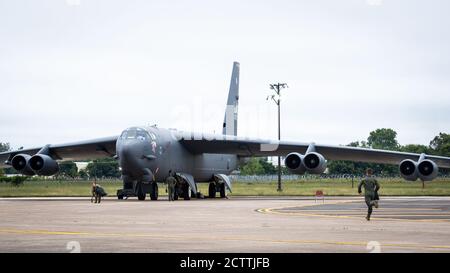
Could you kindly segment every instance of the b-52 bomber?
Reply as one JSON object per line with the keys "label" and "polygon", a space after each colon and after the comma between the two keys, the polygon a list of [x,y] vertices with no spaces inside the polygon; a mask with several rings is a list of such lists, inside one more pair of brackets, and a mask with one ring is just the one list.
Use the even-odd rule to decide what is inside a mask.
{"label": "b-52 bomber", "polygon": [[154,126],[131,127],[124,130],[120,135],[62,144],[49,144],[42,147],[23,149],[0,153],[0,168],[11,167],[21,174],[30,175],[52,176],[59,171],[59,160],[92,160],[107,157],[117,158],[121,168],[123,183],[123,189],[118,190],[117,195],[119,199],[129,196],[137,196],[139,200],[145,200],[147,192],[152,200],[158,200],[158,182],[164,182],[171,170],[177,176],[176,197],[187,199],[199,195],[196,183],[203,182],[209,183],[208,197],[214,198],[219,191],[221,197],[226,197],[226,190],[231,191],[232,185],[228,175],[235,170],[240,162],[252,157],[283,156],[286,167],[294,174],[322,174],[326,169],[328,160],[342,160],[391,164],[398,165],[401,176],[410,182],[419,179],[430,182],[437,176],[439,167],[450,168],[450,157],[363,148],[296,142],[267,140],[237,137],[239,90],[239,78],[240,64],[234,61],[224,120],[222,134],[200,134],[172,129],[165,129]]}

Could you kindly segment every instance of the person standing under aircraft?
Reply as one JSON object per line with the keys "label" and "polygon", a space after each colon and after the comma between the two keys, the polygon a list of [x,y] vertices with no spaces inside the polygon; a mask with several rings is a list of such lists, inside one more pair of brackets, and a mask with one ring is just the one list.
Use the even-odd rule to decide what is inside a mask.
{"label": "person standing under aircraft", "polygon": [[361,190],[362,186],[364,186],[365,194],[365,201],[368,208],[368,213],[366,217],[367,221],[370,221],[370,219],[372,212],[372,207],[378,208],[378,202],[379,198],[378,195],[378,191],[380,188],[380,186],[377,180],[373,177],[372,178],[373,172],[372,168],[371,170],[369,167],[366,171],[366,176],[360,183],[358,187],[358,193],[361,194]]}
{"label": "person standing under aircraft", "polygon": [[95,203],[97,203],[97,201],[96,186],[97,186],[95,180],[92,184],[91,191],[91,203],[93,203],[95,197]]}
{"label": "person standing under aircraft", "polygon": [[94,181],[92,185],[91,193],[92,191],[91,203],[92,203],[94,198],[95,198],[95,202],[93,203],[100,203],[102,197],[107,195],[103,188],[95,181]]}
{"label": "person standing under aircraft", "polygon": [[176,180],[171,170],[169,170],[169,174],[167,178],[166,177],[166,181],[168,189],[168,200],[170,201],[174,201],[175,187],[177,181]]}

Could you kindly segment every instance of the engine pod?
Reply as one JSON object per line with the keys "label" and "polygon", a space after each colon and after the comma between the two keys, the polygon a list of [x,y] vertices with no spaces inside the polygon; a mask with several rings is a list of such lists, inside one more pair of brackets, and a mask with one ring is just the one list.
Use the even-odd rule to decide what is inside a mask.
{"label": "engine pod", "polygon": [[405,180],[410,181],[416,181],[418,177],[418,171],[417,164],[415,161],[408,159],[406,159],[402,161],[399,166],[399,171],[401,175]]}
{"label": "engine pod", "polygon": [[21,174],[27,175],[31,176],[36,174],[30,166],[30,162],[29,161],[31,157],[30,155],[26,154],[19,154],[14,156],[11,162],[12,167],[18,172]]}
{"label": "engine pod", "polygon": [[303,164],[303,155],[293,152],[295,153],[291,153],[286,156],[284,161],[285,165],[290,171],[291,172],[295,174],[304,174],[306,170],[304,165]]}
{"label": "engine pod", "polygon": [[309,172],[313,174],[319,174],[323,173],[326,169],[327,165],[327,162],[324,157],[320,154],[316,152],[313,152],[309,153],[304,156],[303,163],[305,167],[308,171]]}
{"label": "engine pod", "polygon": [[430,181],[437,177],[438,173],[438,166],[432,161],[428,159],[427,159],[420,161],[417,168],[418,170],[418,174],[420,179],[424,181]]}
{"label": "engine pod", "polygon": [[29,161],[30,166],[34,171],[36,174],[46,176],[50,176],[56,174],[59,170],[59,166],[57,162],[49,156],[47,155],[42,154],[38,154],[33,156],[32,156]]}

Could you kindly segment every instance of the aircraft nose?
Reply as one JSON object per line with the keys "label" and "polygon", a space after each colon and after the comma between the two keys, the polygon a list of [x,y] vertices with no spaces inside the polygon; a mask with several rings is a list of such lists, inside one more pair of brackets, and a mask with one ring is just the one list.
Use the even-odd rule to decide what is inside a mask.
{"label": "aircraft nose", "polygon": [[121,164],[122,169],[132,171],[139,169],[140,169],[141,160],[142,156],[142,144],[137,141],[133,140],[129,140],[122,143],[121,144],[118,151],[120,166]]}

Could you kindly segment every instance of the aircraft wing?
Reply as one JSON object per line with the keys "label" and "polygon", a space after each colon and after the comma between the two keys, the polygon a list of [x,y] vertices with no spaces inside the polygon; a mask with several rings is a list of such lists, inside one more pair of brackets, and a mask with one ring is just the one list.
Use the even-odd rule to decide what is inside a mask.
{"label": "aircraft wing", "polygon": [[[196,154],[206,153],[235,154],[242,157],[255,156],[285,156],[292,152],[305,153],[310,143],[292,142],[284,141],[283,142],[244,138],[232,136],[220,136],[215,138],[209,137],[198,139],[181,139],[180,142],[190,152]],[[421,154],[382,150],[343,146],[322,145],[314,144],[317,152],[323,155],[326,159],[335,160],[344,160],[358,162],[366,162],[398,165],[403,159],[411,159],[417,162]],[[450,157],[426,155],[425,158],[432,160],[441,168],[450,168]]]}
{"label": "aircraft wing", "polygon": [[[57,160],[84,160],[111,157],[115,155],[116,151],[116,143],[118,136],[111,136],[113,137],[108,137],[90,140],[54,145],[48,145],[50,156]],[[36,148],[26,149],[0,153],[0,168],[9,167],[8,162],[17,154],[25,154],[34,155],[43,147],[38,147]]]}

